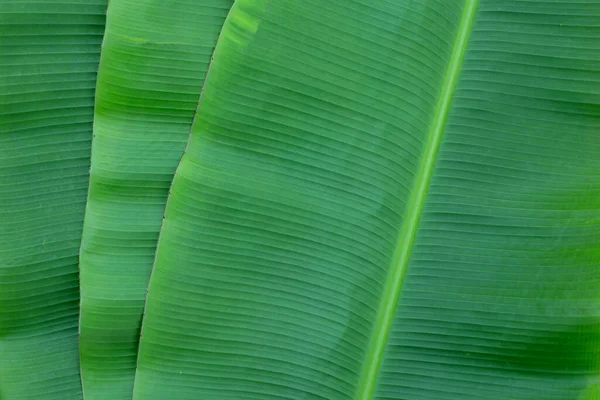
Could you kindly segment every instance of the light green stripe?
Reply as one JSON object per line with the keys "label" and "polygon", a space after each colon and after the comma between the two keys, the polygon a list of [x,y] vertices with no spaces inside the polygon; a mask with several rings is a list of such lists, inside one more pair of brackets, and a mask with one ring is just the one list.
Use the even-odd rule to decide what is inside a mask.
{"label": "light green stripe", "polygon": [[392,264],[384,290],[372,338],[367,353],[356,395],[356,400],[368,400],[372,399],[375,389],[377,377],[379,371],[397,303],[407,267],[412,246],[441,140],[451,103],[453,94],[463,59],[476,9],[478,4],[478,0],[466,0],[465,5],[440,95],[433,117],[430,130],[427,135],[427,141],[424,147],[424,153],[415,180],[414,188],[407,204],[406,221],[401,228],[397,246],[392,259]]}

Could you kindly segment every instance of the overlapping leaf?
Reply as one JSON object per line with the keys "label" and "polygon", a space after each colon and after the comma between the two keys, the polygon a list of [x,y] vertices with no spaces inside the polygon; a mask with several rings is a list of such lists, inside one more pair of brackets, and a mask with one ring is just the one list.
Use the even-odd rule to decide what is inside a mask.
{"label": "overlapping leaf", "polygon": [[[81,251],[81,366],[85,399],[201,399],[590,400],[599,398],[600,332],[600,208],[600,4],[596,1],[502,0],[238,0],[225,24],[196,114],[195,110],[213,48],[232,0],[179,1],[111,0],[98,83],[90,186]],[[79,399],[77,259],[88,180],[94,89],[106,4],[99,0],[0,2],[0,399]],[[155,261],[154,253],[170,183],[194,119],[191,137],[172,184]],[[146,282],[153,263],[136,376],[133,384]]]}
{"label": "overlapping leaf", "polygon": [[179,0],[160,1],[140,0],[112,0],[108,10],[106,35],[104,39],[97,88],[90,184],[81,249],[81,369],[85,399],[131,399],[144,299],[169,186],[187,140],[205,75],[220,30],[232,0],[204,0],[191,3]]}

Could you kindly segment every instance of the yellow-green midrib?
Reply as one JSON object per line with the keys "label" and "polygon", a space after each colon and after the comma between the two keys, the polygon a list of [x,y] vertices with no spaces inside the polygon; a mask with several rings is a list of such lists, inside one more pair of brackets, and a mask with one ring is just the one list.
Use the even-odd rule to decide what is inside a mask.
{"label": "yellow-green midrib", "polygon": [[370,400],[374,396],[379,371],[384,355],[388,337],[393,321],[397,304],[402,290],[402,286],[428,188],[433,171],[439,147],[443,137],[444,130],[454,91],[466,49],[473,21],[479,0],[466,0],[464,6],[445,74],[442,85],[428,131],[426,134],[419,165],[410,194],[388,276],[383,292],[381,302],[371,340],[367,353],[357,392],[356,399],[361,400]]}

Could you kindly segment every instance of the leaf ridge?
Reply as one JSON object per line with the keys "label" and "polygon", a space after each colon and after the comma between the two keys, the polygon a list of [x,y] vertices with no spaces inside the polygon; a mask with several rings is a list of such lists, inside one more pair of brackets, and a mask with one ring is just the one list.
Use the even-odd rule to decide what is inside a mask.
{"label": "leaf ridge", "polygon": [[388,275],[382,296],[381,305],[378,310],[375,327],[367,351],[356,394],[356,400],[369,400],[373,398],[377,377],[383,357],[384,351],[402,286],[421,213],[448,115],[450,108],[454,91],[466,49],[477,6],[479,0],[466,0],[441,90],[429,130],[427,134],[423,153],[415,179],[413,189],[406,208],[406,214],[407,218],[401,226],[397,245],[392,258],[391,268]]}

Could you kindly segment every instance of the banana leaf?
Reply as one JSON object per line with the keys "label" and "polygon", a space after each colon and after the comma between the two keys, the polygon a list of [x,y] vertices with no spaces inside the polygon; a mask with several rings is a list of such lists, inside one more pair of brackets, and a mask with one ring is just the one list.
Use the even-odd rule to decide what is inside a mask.
{"label": "banana leaf", "polygon": [[175,0],[152,1],[115,0],[110,2],[97,82],[89,194],[86,209],[80,256],[81,296],[80,345],[82,385],[85,399],[110,400],[131,399],[144,300],[169,186],[187,140],[207,68],[220,30],[233,0],[203,0],[192,3]]}
{"label": "banana leaf", "polygon": [[600,7],[597,1],[416,0],[412,1],[358,0],[237,0],[225,23],[206,81],[187,148],[174,176],[148,290],[133,399],[225,399],[584,400],[598,399],[600,330]]}
{"label": "banana leaf", "polygon": [[106,0],[81,0],[61,1],[39,0],[6,0],[0,2],[0,400],[69,400],[81,398],[78,356],[78,324],[79,302],[78,256],[88,184],[95,84],[106,11]]}

